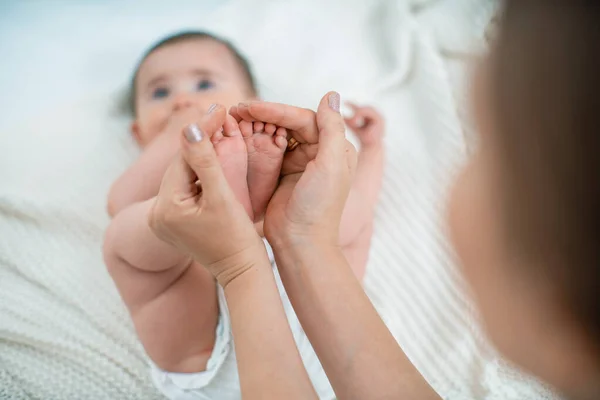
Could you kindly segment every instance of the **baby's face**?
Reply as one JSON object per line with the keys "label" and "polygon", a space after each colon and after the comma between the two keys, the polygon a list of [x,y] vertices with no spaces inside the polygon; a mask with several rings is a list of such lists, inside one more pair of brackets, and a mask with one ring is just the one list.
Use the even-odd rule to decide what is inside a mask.
{"label": "baby's face", "polygon": [[136,110],[136,119],[132,126],[132,132],[140,145],[144,147],[165,129],[170,118],[188,107],[194,107],[205,113],[212,103],[218,103],[228,107],[248,99],[250,91],[249,84],[241,68],[233,55],[226,46],[216,41],[208,39],[191,39],[159,48],[151,53],[142,64],[137,75],[135,96]]}

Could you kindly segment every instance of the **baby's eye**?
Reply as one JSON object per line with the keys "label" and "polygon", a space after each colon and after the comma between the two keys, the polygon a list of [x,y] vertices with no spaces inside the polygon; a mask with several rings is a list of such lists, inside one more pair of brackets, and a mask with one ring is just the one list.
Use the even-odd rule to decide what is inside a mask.
{"label": "baby's eye", "polygon": [[169,94],[169,89],[161,87],[157,87],[152,93],[152,98],[155,99],[161,99],[167,97]]}
{"label": "baby's eye", "polygon": [[197,90],[199,91],[203,91],[211,89],[215,86],[213,82],[207,79],[203,79],[199,81],[196,87]]}

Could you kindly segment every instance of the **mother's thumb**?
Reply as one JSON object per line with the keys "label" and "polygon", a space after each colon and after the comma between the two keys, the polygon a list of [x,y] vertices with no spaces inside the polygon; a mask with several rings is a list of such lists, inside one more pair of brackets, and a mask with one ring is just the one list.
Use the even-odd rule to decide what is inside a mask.
{"label": "mother's thumb", "polygon": [[317,158],[321,157],[339,161],[344,157],[345,151],[345,127],[343,118],[340,112],[340,95],[336,92],[329,92],[322,99],[317,111],[317,124],[319,131],[319,149]]}
{"label": "mother's thumb", "polygon": [[212,188],[220,185],[224,183],[225,179],[211,139],[212,136],[223,126],[226,116],[226,110],[222,107],[218,105],[213,105],[207,114],[197,123],[188,125],[184,130],[184,140],[182,144],[182,153],[183,157],[197,177],[201,184],[203,191],[203,195],[209,195],[213,192]]}

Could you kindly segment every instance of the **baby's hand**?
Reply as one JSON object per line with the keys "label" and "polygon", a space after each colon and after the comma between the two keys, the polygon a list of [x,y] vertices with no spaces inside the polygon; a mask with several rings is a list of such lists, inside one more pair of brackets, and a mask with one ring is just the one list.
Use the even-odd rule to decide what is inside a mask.
{"label": "baby's hand", "polygon": [[385,122],[383,116],[378,111],[371,107],[365,106],[359,106],[355,104],[347,102],[347,105],[352,108],[354,115],[349,118],[345,118],[345,122],[350,129],[358,136],[360,142],[363,147],[377,145],[381,144],[385,128]]}

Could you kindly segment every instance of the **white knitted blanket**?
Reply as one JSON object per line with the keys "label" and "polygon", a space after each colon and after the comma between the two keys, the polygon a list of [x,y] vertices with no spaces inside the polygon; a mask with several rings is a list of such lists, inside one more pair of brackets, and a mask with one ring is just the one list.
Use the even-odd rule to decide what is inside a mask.
{"label": "white knitted blanket", "polygon": [[[350,0],[273,2],[233,0],[202,26],[232,38],[253,60],[264,98],[313,108],[326,90],[337,89],[343,98],[377,105],[387,117],[387,161],[383,191],[376,218],[376,228],[365,285],[370,296],[405,352],[444,399],[549,399],[553,396],[532,380],[503,364],[482,337],[461,279],[453,263],[444,235],[444,211],[447,186],[466,155],[465,130],[461,126],[465,57],[479,45],[482,31],[493,7],[485,0],[395,1],[368,1]],[[104,267],[101,255],[102,235],[108,223],[104,201],[110,184],[138,154],[127,132],[125,120],[114,114],[112,96],[96,93],[81,101],[59,107],[14,130],[0,133],[0,383],[0,399],[161,399],[150,383],[145,358],[127,314]]]}

